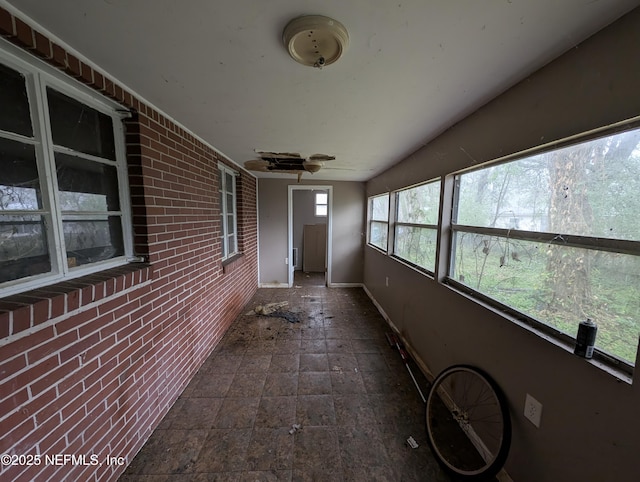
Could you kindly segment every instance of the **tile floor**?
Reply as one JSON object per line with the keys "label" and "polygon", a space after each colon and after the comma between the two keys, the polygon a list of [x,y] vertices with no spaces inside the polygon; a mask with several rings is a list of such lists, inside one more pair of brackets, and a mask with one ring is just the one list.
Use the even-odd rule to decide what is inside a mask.
{"label": "tile floor", "polygon": [[[208,481],[449,481],[433,458],[427,445],[422,402],[397,351],[389,346],[386,339],[387,325],[363,291],[358,288],[341,289],[312,286],[314,278],[301,277],[292,289],[260,289],[246,308],[247,313],[259,304],[288,301],[288,310],[299,315],[300,323],[290,323],[282,318],[242,314],[235,322],[120,479],[124,482]],[[419,443],[418,449],[410,448],[406,441],[410,435]],[[419,375],[419,380],[425,393],[427,382]],[[294,433],[289,433],[295,423],[302,427]]]}

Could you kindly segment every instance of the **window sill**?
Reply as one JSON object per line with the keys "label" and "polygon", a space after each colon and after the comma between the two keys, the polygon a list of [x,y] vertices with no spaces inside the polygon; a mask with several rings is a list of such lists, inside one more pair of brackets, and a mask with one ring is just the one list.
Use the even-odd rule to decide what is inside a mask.
{"label": "window sill", "polygon": [[245,258],[244,253],[238,253],[228,258],[223,260],[222,263],[223,274],[233,273],[234,271],[244,264]]}
{"label": "window sill", "polygon": [[370,243],[367,243],[366,246],[375,250],[385,255],[388,255],[387,251],[384,249],[380,247]]}
{"label": "window sill", "polygon": [[399,256],[393,254],[389,257],[401,264],[423,275],[432,280],[436,279],[433,272],[429,270]]}
{"label": "window sill", "polygon": [[64,281],[22,293],[8,296],[0,300],[0,341],[10,341],[16,335],[38,329],[49,321],[77,311],[86,306],[149,281],[151,277],[151,269],[149,265],[133,263],[84,276]]}
{"label": "window sill", "polygon": [[581,360],[604,371],[619,381],[624,382],[630,385],[633,383],[633,367],[629,368],[614,359],[609,359],[607,356],[600,353],[594,353],[594,358],[590,359],[579,357],[573,353],[574,347],[573,340],[568,341],[563,338],[569,338],[567,334],[561,338],[553,334],[553,327],[542,325],[539,322],[531,321],[524,315],[520,317],[514,315],[468,292],[461,287],[459,287],[457,282],[447,279],[442,284],[460,295],[494,313],[512,323],[532,333]]}

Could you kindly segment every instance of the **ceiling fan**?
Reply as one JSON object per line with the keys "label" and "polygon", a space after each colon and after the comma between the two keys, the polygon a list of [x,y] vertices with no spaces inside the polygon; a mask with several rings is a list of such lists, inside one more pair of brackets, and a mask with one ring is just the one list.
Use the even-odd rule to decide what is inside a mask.
{"label": "ceiling fan", "polygon": [[260,159],[249,160],[244,163],[245,168],[252,171],[297,174],[299,182],[303,173],[307,172],[312,173],[318,172],[324,165],[325,161],[335,160],[335,157],[323,154],[316,154],[312,155],[307,158],[303,158],[299,153],[278,152],[268,152],[256,151]]}

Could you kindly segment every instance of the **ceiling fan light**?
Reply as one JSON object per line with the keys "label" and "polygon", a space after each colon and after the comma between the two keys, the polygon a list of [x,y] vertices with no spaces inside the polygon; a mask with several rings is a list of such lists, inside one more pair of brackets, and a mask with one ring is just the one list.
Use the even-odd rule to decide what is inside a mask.
{"label": "ceiling fan light", "polygon": [[283,41],[288,50],[290,56],[296,61],[306,66],[321,68],[337,61],[347,49],[349,42],[349,36],[345,27],[338,21],[325,16],[315,15],[309,15],[296,18],[289,22],[283,32]]}
{"label": "ceiling fan light", "polygon": [[317,172],[323,167],[323,163],[315,161],[308,161],[304,163],[304,167],[307,172],[313,173]]}

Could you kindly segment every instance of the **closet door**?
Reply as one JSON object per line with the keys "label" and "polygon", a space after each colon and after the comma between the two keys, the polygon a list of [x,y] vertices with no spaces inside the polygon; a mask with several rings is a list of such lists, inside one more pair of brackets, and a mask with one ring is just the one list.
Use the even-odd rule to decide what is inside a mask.
{"label": "closet door", "polygon": [[326,263],[326,224],[316,224],[314,225],[304,225],[303,236],[303,270],[306,272],[324,272]]}

